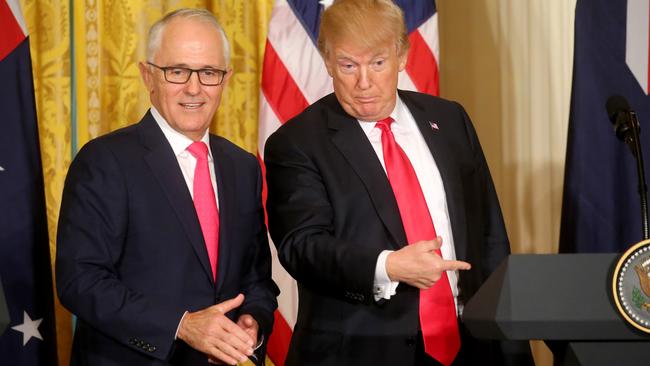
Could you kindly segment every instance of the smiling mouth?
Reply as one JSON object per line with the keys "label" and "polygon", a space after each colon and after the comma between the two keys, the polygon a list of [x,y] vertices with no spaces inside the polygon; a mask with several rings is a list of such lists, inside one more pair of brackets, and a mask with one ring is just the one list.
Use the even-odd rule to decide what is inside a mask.
{"label": "smiling mouth", "polygon": [[203,103],[179,103],[179,105],[186,109],[192,110],[197,109],[203,106],[205,104]]}

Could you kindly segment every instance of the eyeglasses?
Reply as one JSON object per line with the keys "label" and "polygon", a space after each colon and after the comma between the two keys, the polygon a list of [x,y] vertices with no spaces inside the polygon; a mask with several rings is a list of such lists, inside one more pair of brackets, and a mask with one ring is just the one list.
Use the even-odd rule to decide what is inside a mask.
{"label": "eyeglasses", "polygon": [[189,68],[172,66],[170,67],[162,67],[149,62],[146,63],[163,71],[165,80],[170,83],[177,84],[184,84],[188,82],[193,72],[196,72],[200,83],[205,86],[217,86],[222,83],[227,71],[213,68],[193,69]]}

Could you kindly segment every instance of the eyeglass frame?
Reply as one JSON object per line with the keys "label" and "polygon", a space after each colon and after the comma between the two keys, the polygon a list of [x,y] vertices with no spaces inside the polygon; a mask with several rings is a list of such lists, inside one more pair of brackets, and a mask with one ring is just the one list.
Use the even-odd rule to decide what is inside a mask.
{"label": "eyeglass frame", "polygon": [[[192,69],[187,67],[175,66],[170,66],[162,67],[147,61],[147,64],[163,71],[164,78],[167,82],[178,85],[186,84],[190,80],[193,73],[196,73],[200,84],[206,86],[218,86],[222,84],[229,70],[224,70],[216,68],[210,68]],[[190,72],[186,81],[180,82],[170,81],[167,76],[167,70],[178,69],[187,70]],[[205,70],[220,72],[221,74],[221,80],[216,84],[207,84],[202,81],[200,75],[199,71],[207,71]]]}

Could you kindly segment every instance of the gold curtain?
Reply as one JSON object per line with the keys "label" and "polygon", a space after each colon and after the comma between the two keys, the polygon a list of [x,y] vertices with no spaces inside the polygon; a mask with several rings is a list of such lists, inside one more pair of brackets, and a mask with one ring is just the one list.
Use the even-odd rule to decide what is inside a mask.
{"label": "gold curtain", "polygon": [[[78,1],[20,0],[30,34],[37,108],[46,192],[48,222],[52,260],[55,256],[56,227],[63,184],[71,159],[81,146],[89,140],[100,135],[138,121],[150,105],[148,97],[140,79],[137,62],[145,59],[146,33],[152,23],[168,12],[181,7],[200,7],[210,9],[221,22],[231,43],[231,64],[235,72],[224,95],[221,105],[211,127],[212,131],[227,138],[252,153],[256,152],[259,96],[259,85],[265,41],[273,0],[244,1],[238,0],[219,0],[209,1],[187,0],[84,0]],[[72,317],[56,300],[58,363],[62,366],[69,364],[72,334]]]}

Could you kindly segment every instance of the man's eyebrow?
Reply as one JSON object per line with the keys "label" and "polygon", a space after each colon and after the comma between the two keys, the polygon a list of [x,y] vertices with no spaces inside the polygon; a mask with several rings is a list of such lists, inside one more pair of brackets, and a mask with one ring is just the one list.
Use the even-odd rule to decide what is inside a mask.
{"label": "man's eyebrow", "polygon": [[357,62],[356,60],[349,56],[343,55],[336,57],[337,61],[346,60],[353,62]]}
{"label": "man's eyebrow", "polygon": [[[203,69],[208,69],[225,70],[225,68],[223,68],[213,65],[204,65],[198,68],[198,69],[202,70]],[[193,69],[188,64],[182,63],[178,63],[176,64],[171,64],[168,66],[166,67],[171,67],[186,68]]]}

